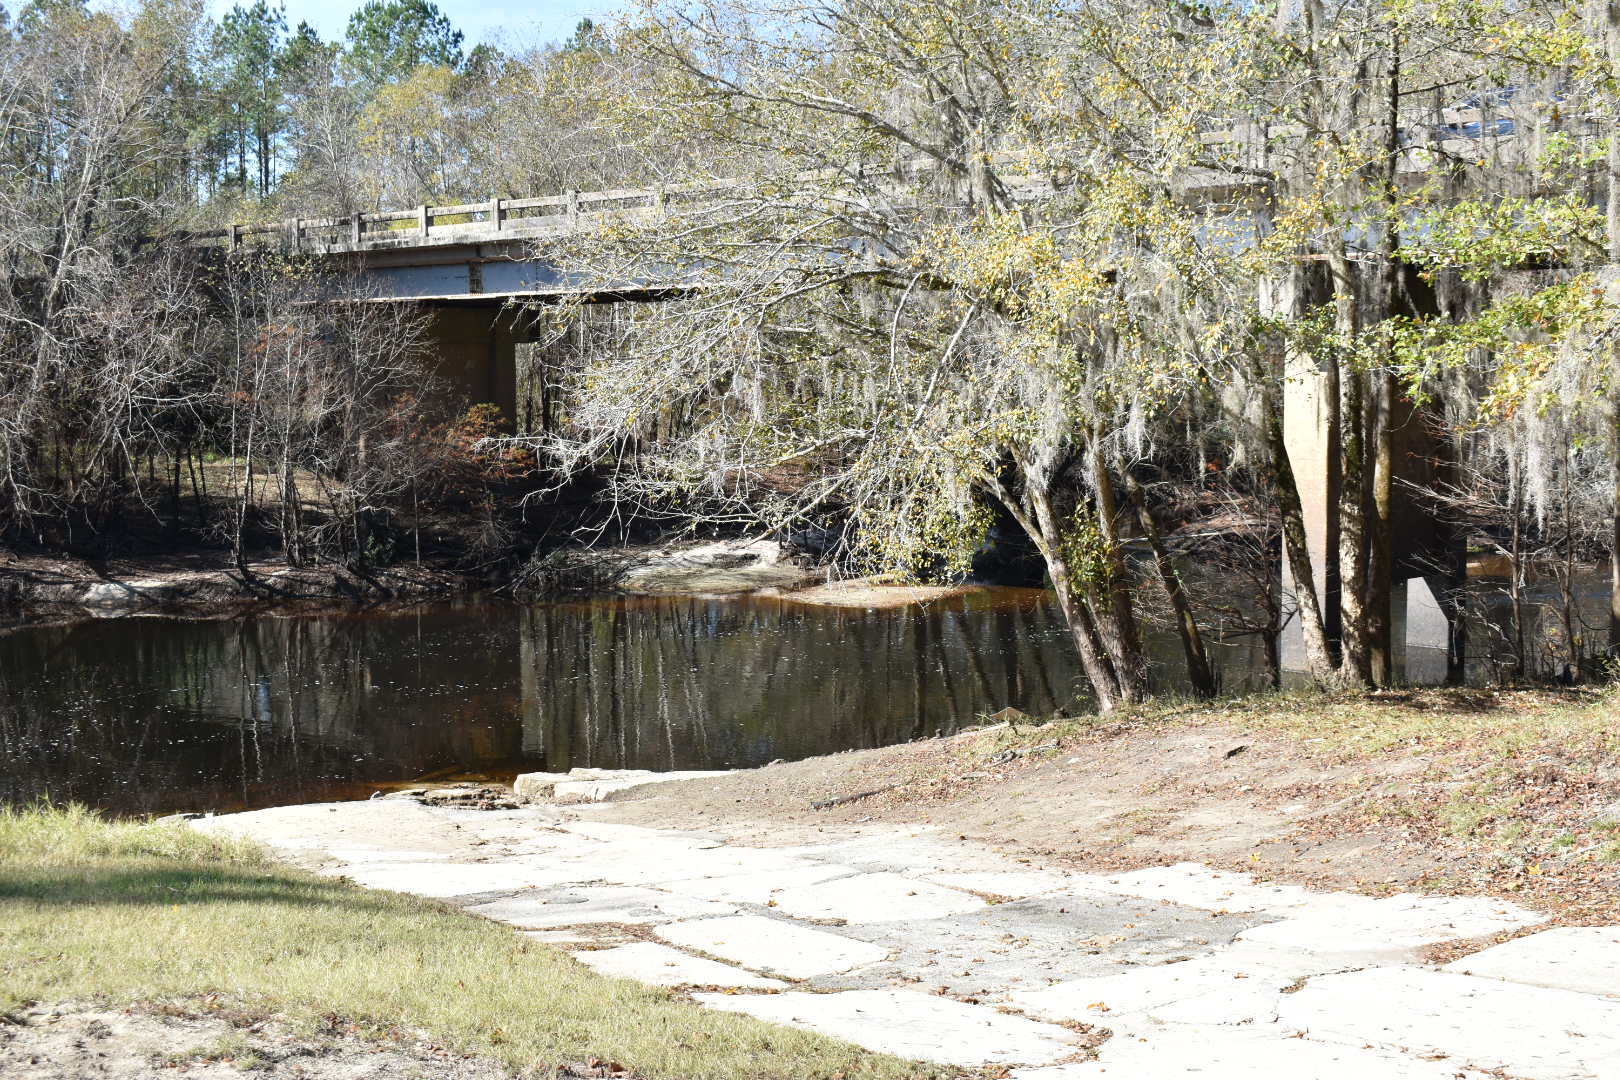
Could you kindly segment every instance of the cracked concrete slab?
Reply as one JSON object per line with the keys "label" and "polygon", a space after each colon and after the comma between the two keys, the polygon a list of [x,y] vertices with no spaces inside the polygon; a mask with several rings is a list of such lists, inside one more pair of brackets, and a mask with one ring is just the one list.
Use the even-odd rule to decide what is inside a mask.
{"label": "cracked concrete slab", "polygon": [[1296,993],[1284,997],[1279,1010],[1278,1025],[1314,1040],[1400,1051],[1426,1057],[1437,1057],[1482,1070],[1498,1069],[1523,1080],[1612,1080],[1620,1077],[1620,1001],[1572,991],[1517,985],[1461,974],[1410,967],[1372,969],[1314,978]]}
{"label": "cracked concrete slab", "polygon": [[1537,986],[1562,989],[1620,998],[1620,927],[1569,927],[1543,931],[1498,945],[1450,963],[1443,970]]}
{"label": "cracked concrete slab", "polygon": [[711,1007],[814,1030],[878,1051],[938,1063],[975,1066],[1053,1063],[1080,1051],[1075,1034],[1061,1027],[999,1013],[993,1009],[906,990],[866,990],[825,994],[789,993],[768,996],[699,994],[696,999]]}
{"label": "cracked concrete slab", "polygon": [[542,929],[595,923],[654,924],[701,916],[717,916],[735,913],[736,907],[636,887],[606,886],[535,890],[512,897],[469,906],[469,912],[526,929]]}
{"label": "cracked concrete slab", "polygon": [[[580,876],[576,880],[602,880],[616,883],[650,885],[729,876],[746,875],[762,880],[796,870],[828,869],[827,864],[820,864],[768,849],[724,847],[694,847],[684,840],[672,842],[655,841],[598,843],[593,850],[568,856],[566,863]],[[849,873],[841,868],[833,868],[835,873]]]}
{"label": "cracked concrete slab", "polygon": [[378,848],[371,846],[328,849],[327,854],[337,861],[351,865],[368,864],[421,863],[446,862],[449,856],[429,851],[420,851]]}
{"label": "cracked concrete slab", "polygon": [[572,877],[553,869],[512,862],[473,863],[437,862],[399,862],[377,861],[348,866],[343,873],[357,883],[367,887],[443,899],[537,888],[562,884]]}
{"label": "cracked concrete slab", "polygon": [[854,876],[856,871],[835,865],[807,863],[796,867],[786,867],[766,873],[738,873],[688,879],[659,881],[656,886],[662,890],[714,901],[763,905],[771,905],[781,893],[789,889]]}
{"label": "cracked concrete slab", "polygon": [[656,773],[638,771],[640,775],[571,780],[554,783],[550,797],[557,803],[583,802],[594,803],[605,801],[613,795],[651,785],[677,781],[708,778],[727,775],[727,771],[695,771]]}
{"label": "cracked concrete slab", "polygon": [[783,913],[802,918],[837,919],[849,923],[868,923],[934,919],[988,908],[985,900],[967,893],[896,873],[877,872],[785,889],[776,896],[776,907]]}
{"label": "cracked concrete slab", "polygon": [[1544,922],[1546,917],[1504,901],[1474,897],[1428,897],[1404,894],[1355,905],[1331,907],[1245,931],[1238,939],[1248,944],[1276,949],[1307,952],[1330,958],[1342,966],[1403,963],[1416,958],[1417,951],[1426,945],[1490,935]]}
{"label": "cracked concrete slab", "polygon": [[693,848],[714,848],[722,845],[722,840],[712,835],[698,832],[654,829],[642,826],[604,822],[570,820],[562,822],[558,827],[565,832],[605,842],[636,843],[651,845],[671,845],[680,844]]}
{"label": "cracked concrete slab", "polygon": [[975,997],[995,997],[1011,990],[1042,988],[1053,980],[1115,974],[1126,964],[1161,964],[1173,958],[1186,959],[1225,945],[1239,932],[1255,924],[1253,919],[1124,898],[1056,895],[994,905],[977,912],[941,919],[844,926],[840,933],[892,949],[891,959],[855,973],[817,979],[817,987],[871,987],[904,981],[926,990]]}
{"label": "cracked concrete slab", "polygon": [[1011,899],[1024,899],[1049,893],[1082,891],[1083,875],[1043,870],[1015,870],[1007,871],[936,872],[925,875],[926,879],[935,883],[975,893]]}
{"label": "cracked concrete slab", "polygon": [[777,849],[799,856],[836,863],[869,873],[888,871],[920,875],[975,871],[1013,871],[1028,868],[1027,863],[999,854],[981,845],[962,842],[942,835],[933,826],[905,826],[870,835],[822,844]]}
{"label": "cracked concrete slab", "polygon": [[613,948],[580,952],[575,955],[579,961],[604,974],[633,979],[649,984],[663,986],[710,986],[745,989],[767,989],[785,988],[791,985],[780,980],[752,974],[719,962],[693,956],[671,947],[652,942],[636,942]]}
{"label": "cracked concrete slab", "polygon": [[889,949],[785,920],[753,915],[740,915],[731,917],[694,920],[661,927],[655,932],[672,944],[705,952],[758,971],[766,971],[800,980],[841,972],[888,958]]}
{"label": "cracked concrete slab", "polygon": [[1186,906],[1228,912],[1296,913],[1303,908],[1320,908],[1326,900],[1336,906],[1356,906],[1358,901],[1372,902],[1365,898],[1341,894],[1331,899],[1298,886],[1255,883],[1249,875],[1213,869],[1199,864],[1182,862],[1115,875],[1088,875],[1082,879],[1085,887],[1106,893],[1150,899],[1161,899]]}
{"label": "cracked concrete slab", "polygon": [[[1483,1080],[1485,1069],[1524,1080],[1620,1080],[1620,984],[1615,976],[1620,927],[1543,931],[1461,959],[1442,971],[1408,966],[1423,946],[1536,926],[1542,916],[1497,899],[1404,896],[1379,899],[1255,882],[1250,876],[1185,863],[1116,874],[1090,874],[1007,855],[927,827],[830,829],[827,843],[757,849],[701,832],[677,832],[591,820],[593,806],[487,811],[378,800],[252,812],[196,822],[196,827],[258,838],[307,865],[372,886],[454,898],[472,913],[499,919],[601,971],[662,986],[725,987],[729,993],[698,995],[705,1004],[822,1030],[865,1046],[965,1066],[1018,1066],[1018,1080],[1086,1080],[1093,1077],[1330,1080]],[[1073,1061],[1081,1036],[1057,1024],[1094,1025],[1114,1031],[1095,1061]]]}
{"label": "cracked concrete slab", "polygon": [[1276,1017],[1278,1000],[1283,991],[1310,967],[1276,967],[1265,958],[1225,951],[1182,962],[1144,967],[1105,976],[1070,980],[1039,989],[1009,994],[1009,1003],[1034,1016],[1055,1020],[1076,1020],[1135,1030],[1166,1023],[1210,1025],[1270,1024]]}
{"label": "cracked concrete slab", "polygon": [[1186,1080],[1189,1076],[1203,1080],[1487,1080],[1485,1074],[1459,1068],[1453,1063],[1429,1061],[1406,1055],[1309,1041],[1266,1030],[1179,1027],[1140,1035],[1118,1035],[1101,1045],[1096,1061],[1013,1070],[1007,1080]]}

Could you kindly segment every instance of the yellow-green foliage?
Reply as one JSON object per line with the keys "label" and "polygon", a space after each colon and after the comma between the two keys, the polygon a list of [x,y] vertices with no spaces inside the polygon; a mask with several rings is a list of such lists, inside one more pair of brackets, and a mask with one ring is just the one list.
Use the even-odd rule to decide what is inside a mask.
{"label": "yellow-green foliage", "polygon": [[704,1009],[664,991],[597,975],[556,949],[530,942],[505,926],[399,894],[372,891],[278,866],[261,849],[173,825],[108,823],[87,810],[46,808],[0,811],[0,1012],[28,1002],[92,998],[126,1001],[218,994],[249,1006],[283,1011],[297,1024],[335,1013],[366,1027],[419,1029],[454,1047],[547,1075],[546,1068],[594,1057],[622,1062],[646,1077],[679,1080],[834,1077],[893,1078],[935,1075],[929,1070],[808,1033]]}

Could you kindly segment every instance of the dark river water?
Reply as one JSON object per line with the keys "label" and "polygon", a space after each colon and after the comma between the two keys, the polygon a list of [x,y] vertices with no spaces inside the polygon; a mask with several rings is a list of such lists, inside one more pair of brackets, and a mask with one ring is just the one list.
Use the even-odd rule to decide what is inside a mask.
{"label": "dark river water", "polygon": [[[1001,589],[902,610],[876,611],[816,607],[772,598],[725,599],[620,597],[552,605],[435,604],[402,611],[254,617],[229,621],[129,618],[23,629],[0,637],[0,802],[77,801],[120,813],[219,810],[368,795],[378,788],[422,778],[485,777],[586,766],[686,769],[739,767],[906,741],[971,725],[982,714],[1011,704],[1037,714],[1075,702],[1077,669],[1062,623],[1039,591]],[[1225,650],[1238,669],[1253,663],[1246,650]]]}
{"label": "dark river water", "polygon": [[[259,616],[218,622],[136,616],[0,633],[0,802],[77,801],[118,813],[220,810],[369,795],[417,779],[488,778],[582,766],[689,769],[740,768],[951,732],[1009,704],[1035,714],[1084,706],[1072,644],[1045,592],[988,588],[921,607],[885,610],[825,608],[777,598],[612,597],[555,604],[438,603],[402,610]],[[1501,583],[1470,584],[1469,675],[1478,682],[1500,678],[1506,607]],[[1212,654],[1227,692],[1259,688],[1263,663],[1256,638],[1211,635]],[[1542,587],[1526,637],[1535,671],[1556,673],[1560,627],[1554,593]],[[1182,686],[1180,646],[1163,630],[1147,636],[1151,679],[1161,692]],[[1604,585],[1590,572],[1579,581],[1582,626],[1596,627],[1607,609]],[[1444,650],[1407,648],[1400,670],[1421,662],[1445,676]],[[1397,604],[1397,641],[1405,633]]]}

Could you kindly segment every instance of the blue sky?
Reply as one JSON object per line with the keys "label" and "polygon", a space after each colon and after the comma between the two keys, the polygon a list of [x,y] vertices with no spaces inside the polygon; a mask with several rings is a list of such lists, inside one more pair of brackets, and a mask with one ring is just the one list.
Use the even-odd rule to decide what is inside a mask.
{"label": "blue sky", "polygon": [[[505,44],[516,46],[562,40],[571,34],[578,21],[584,17],[594,17],[599,20],[624,6],[623,0],[539,0],[533,3],[485,4],[467,0],[436,0],[440,8],[465,35],[469,47],[480,43]],[[327,40],[341,39],[349,16],[365,0],[284,0],[289,29],[306,20]],[[216,18],[232,7],[235,0],[212,0],[211,7]]]}

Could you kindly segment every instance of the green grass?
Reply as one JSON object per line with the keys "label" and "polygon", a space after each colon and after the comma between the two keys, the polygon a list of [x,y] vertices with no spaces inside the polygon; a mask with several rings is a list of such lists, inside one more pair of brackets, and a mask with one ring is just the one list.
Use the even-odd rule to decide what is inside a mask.
{"label": "green grass", "polygon": [[648,1077],[685,1080],[843,1077],[880,1079],[939,1075],[927,1067],[867,1052],[824,1037],[701,1008],[669,992],[597,975],[559,951],[527,940],[510,929],[437,903],[357,887],[286,868],[249,843],[206,835],[179,825],[109,822],[86,810],[43,808],[0,811],[0,1012],[35,1001],[102,1000],[117,1002],[220,998],[240,1007],[277,1012],[313,1030],[336,1015],[371,1031],[420,1030],[450,1046],[545,1075],[558,1064],[598,1058],[621,1063]]}

